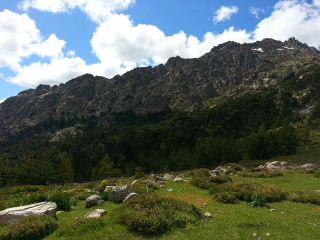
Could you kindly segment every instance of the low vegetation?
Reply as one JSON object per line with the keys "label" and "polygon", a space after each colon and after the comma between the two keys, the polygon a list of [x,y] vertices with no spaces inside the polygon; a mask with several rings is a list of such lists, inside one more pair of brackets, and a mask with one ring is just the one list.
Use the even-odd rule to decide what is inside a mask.
{"label": "low vegetation", "polygon": [[16,240],[37,239],[41,239],[45,236],[50,234],[56,230],[59,226],[58,222],[53,218],[47,215],[40,216],[30,216],[19,219],[17,222],[5,228],[0,234],[0,240]]}

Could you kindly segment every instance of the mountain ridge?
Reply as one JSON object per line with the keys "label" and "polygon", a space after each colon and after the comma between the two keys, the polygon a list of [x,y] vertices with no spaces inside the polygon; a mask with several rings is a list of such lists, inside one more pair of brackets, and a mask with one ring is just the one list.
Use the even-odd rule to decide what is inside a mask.
{"label": "mountain ridge", "polygon": [[[168,108],[172,110],[187,111],[207,107],[214,107],[218,99],[235,97],[244,93],[262,91],[267,87],[273,87],[284,91],[281,86],[282,82],[298,76],[302,81],[312,73],[308,69],[320,65],[320,52],[316,49],[300,42],[293,37],[283,42],[270,39],[266,39],[252,43],[246,43],[242,44],[230,41],[212,48],[211,51],[198,58],[184,59],[178,56],[169,58],[166,64],[153,67],[136,68],[122,75],[118,75],[110,79],[89,74],[84,74],[58,86],[40,85],[35,89],[26,90],[0,104],[0,138],[16,133],[22,130],[52,119],[56,121],[69,121],[74,120],[70,127],[74,127],[83,119],[93,118],[98,119],[98,125],[107,126],[114,121],[113,114],[119,114],[132,111],[136,114],[146,115],[163,111]],[[305,94],[312,94],[313,89],[306,88],[298,89],[293,93],[297,99]],[[315,99],[313,98],[307,103],[311,106]]]}

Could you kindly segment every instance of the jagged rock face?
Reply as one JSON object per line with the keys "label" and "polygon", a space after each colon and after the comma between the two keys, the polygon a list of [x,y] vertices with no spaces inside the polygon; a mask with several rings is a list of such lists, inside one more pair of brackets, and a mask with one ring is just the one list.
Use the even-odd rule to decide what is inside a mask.
{"label": "jagged rock face", "polygon": [[[183,59],[178,56],[169,59],[166,64],[153,67],[137,68],[122,75],[118,75],[111,79],[87,74],[78,77],[58,86],[39,85],[36,89],[31,89],[24,91],[0,104],[0,138],[9,133],[14,133],[26,128],[50,119],[58,120],[75,118],[80,119],[86,119],[94,116],[100,119],[100,124],[106,124],[113,119],[107,118],[113,113],[123,113],[129,111],[141,114],[153,113],[158,112],[168,107],[182,110],[191,111],[198,106],[210,106],[216,97],[226,96],[231,97],[249,91],[257,91],[263,87],[271,85],[275,85],[291,72],[297,72],[307,68],[312,65],[320,63],[320,54],[318,50],[301,43],[293,37],[284,42],[268,39],[248,44],[241,44],[234,42],[227,42],[214,48],[208,53],[197,59]],[[50,137],[56,139],[54,135]]]}

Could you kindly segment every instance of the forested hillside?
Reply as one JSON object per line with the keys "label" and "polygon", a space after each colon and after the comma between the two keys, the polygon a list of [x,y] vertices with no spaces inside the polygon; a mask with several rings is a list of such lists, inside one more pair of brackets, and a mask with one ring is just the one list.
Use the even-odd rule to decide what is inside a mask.
{"label": "forested hillside", "polygon": [[[144,172],[155,172],[176,171],[204,167],[209,168],[228,163],[249,160],[266,160],[274,157],[294,154],[304,138],[295,131],[295,124],[303,122],[310,126],[317,123],[320,117],[320,76],[319,51],[291,39],[284,43],[272,40],[265,40],[252,44],[244,44],[228,43],[220,45],[199,59],[187,59],[173,58],[165,65],[149,68],[136,69],[121,76],[117,76],[110,81],[85,75],[73,80],[63,86],[49,87],[40,86],[35,90],[29,90],[0,104],[0,119],[2,136],[0,144],[0,175],[2,184],[46,184],[50,182],[59,182],[82,181],[134,175],[136,167],[140,166]],[[297,51],[293,50],[276,50],[283,45],[296,47]],[[258,52],[251,49],[264,45],[265,52]],[[97,85],[109,85],[108,93]],[[66,101],[69,91],[74,92],[75,96]],[[210,75],[206,75],[205,69],[211,69]],[[307,139],[309,127],[306,127],[305,135]],[[93,87],[84,91],[88,84]],[[48,104],[40,102],[49,99]]]}

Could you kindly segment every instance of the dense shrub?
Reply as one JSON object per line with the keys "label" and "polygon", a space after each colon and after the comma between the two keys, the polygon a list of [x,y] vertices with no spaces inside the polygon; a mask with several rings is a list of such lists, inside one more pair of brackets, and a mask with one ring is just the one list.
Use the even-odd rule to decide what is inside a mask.
{"label": "dense shrub", "polygon": [[252,203],[251,201],[250,205],[256,207],[261,207],[266,205],[266,198],[264,194],[262,193],[257,193],[253,194],[252,199]]}
{"label": "dense shrub", "polygon": [[152,183],[147,183],[140,180],[137,180],[132,186],[132,191],[140,195],[144,193],[152,193],[156,190],[160,189],[159,185]]}
{"label": "dense shrub", "polygon": [[224,168],[229,169],[231,169],[237,171],[242,171],[243,170],[242,166],[236,163],[229,163],[225,165]]}
{"label": "dense shrub", "polygon": [[102,192],[98,195],[105,201],[107,201],[109,197],[109,193],[111,192]]}
{"label": "dense shrub", "polygon": [[295,192],[291,194],[288,196],[288,200],[293,202],[308,203],[313,204],[320,205],[320,194],[316,192],[306,191],[295,191]]}
{"label": "dense shrub", "polygon": [[138,231],[142,233],[149,234],[157,233],[175,227],[183,227],[190,223],[194,223],[200,218],[201,214],[199,210],[194,206],[183,201],[154,194],[144,194],[127,201],[120,209],[120,213],[117,218],[118,223],[126,225],[132,230]]}
{"label": "dense shrub", "polygon": [[57,204],[57,208],[58,210],[67,211],[71,211],[72,207],[72,206],[76,205],[76,201],[74,200],[69,196],[65,194],[59,193],[53,195],[48,199],[51,201],[56,203]]}
{"label": "dense shrub", "polygon": [[221,175],[219,176],[213,176],[209,178],[209,181],[213,183],[220,184],[226,183],[228,182],[232,182],[232,178],[226,175]]}
{"label": "dense shrub", "polygon": [[31,216],[25,217],[20,219],[15,223],[6,227],[0,234],[0,240],[18,240],[35,239],[39,239],[53,232],[57,229],[59,225],[56,220],[51,217],[47,215],[43,215],[39,216]]}
{"label": "dense shrub", "polygon": [[223,192],[221,193],[216,193],[214,196],[217,201],[225,204],[228,203],[234,204],[238,202],[238,199],[233,195],[227,192]]}
{"label": "dense shrub", "polygon": [[190,183],[197,187],[204,189],[209,189],[213,184],[214,183],[210,182],[210,174],[208,169],[200,169],[196,171],[195,171]]}
{"label": "dense shrub", "polygon": [[280,201],[286,199],[286,193],[282,192],[281,189],[278,188],[272,185],[267,185],[259,184],[255,182],[238,182],[236,183],[228,183],[221,185],[215,185],[210,188],[209,191],[210,194],[218,194],[223,192],[227,192],[231,194],[237,198],[239,200],[245,201],[248,202],[252,201],[252,199],[253,195],[259,193],[263,193],[265,197],[267,202],[273,202]]}

